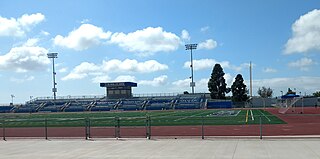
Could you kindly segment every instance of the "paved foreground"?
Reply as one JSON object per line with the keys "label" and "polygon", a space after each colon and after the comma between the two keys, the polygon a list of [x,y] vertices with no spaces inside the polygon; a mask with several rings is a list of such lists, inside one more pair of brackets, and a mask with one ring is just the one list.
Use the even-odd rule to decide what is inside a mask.
{"label": "paved foreground", "polygon": [[0,158],[11,159],[18,159],[22,158],[27,159],[42,159],[46,158],[55,159],[85,159],[90,158],[94,159],[105,158],[176,158],[192,158],[231,159],[255,159],[259,158],[274,159],[274,158],[281,159],[298,159],[302,158],[313,159],[320,159],[320,153],[319,149],[320,145],[320,138],[316,139],[266,139],[262,140],[254,139],[208,139],[204,140],[198,139],[161,139],[157,140],[135,139],[122,139],[118,140],[112,139],[99,139],[94,141],[77,139],[68,140],[56,139],[50,141],[34,139],[13,139],[6,141],[0,141]]}

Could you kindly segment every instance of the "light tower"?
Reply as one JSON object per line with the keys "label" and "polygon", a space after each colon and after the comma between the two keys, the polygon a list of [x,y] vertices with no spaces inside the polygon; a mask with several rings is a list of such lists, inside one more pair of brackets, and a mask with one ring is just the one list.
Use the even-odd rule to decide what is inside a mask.
{"label": "light tower", "polygon": [[249,67],[250,71],[250,95],[251,99],[253,95],[252,92],[253,94],[252,87],[252,64],[250,60],[250,69]]}
{"label": "light tower", "polygon": [[56,85],[57,85],[56,81],[55,77],[56,79],[55,65],[54,66],[55,62],[54,64],[54,59],[57,58],[58,53],[49,53],[47,54],[48,58],[51,58],[53,62],[53,70],[52,68],[53,72],[53,86],[52,91],[54,96],[54,100],[56,100],[56,94],[57,90]]}
{"label": "light tower", "polygon": [[186,49],[186,50],[190,50],[191,52],[191,65],[190,63],[191,71],[191,81],[190,86],[192,89],[192,94],[194,94],[194,90],[195,84],[193,74],[193,59],[192,50],[193,50],[197,49],[197,45],[199,44],[187,44],[185,45]]}
{"label": "light tower", "polygon": [[11,102],[13,106],[13,100],[14,102],[15,95],[11,94]]}

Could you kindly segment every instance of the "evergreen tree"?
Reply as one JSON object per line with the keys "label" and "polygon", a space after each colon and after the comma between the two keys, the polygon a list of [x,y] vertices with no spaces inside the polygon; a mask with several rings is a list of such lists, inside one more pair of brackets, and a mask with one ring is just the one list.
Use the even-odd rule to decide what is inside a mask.
{"label": "evergreen tree", "polygon": [[238,74],[235,79],[235,80],[232,85],[231,87],[232,95],[233,95],[232,100],[236,102],[242,102],[247,100],[248,99],[247,95],[247,91],[246,86],[244,83],[244,82],[243,78],[241,74]]}
{"label": "evergreen tree", "polygon": [[223,69],[220,64],[215,64],[215,65],[212,71],[210,80],[209,80],[208,84],[208,88],[210,92],[210,95],[212,99],[225,99],[225,94],[228,93],[227,90],[227,85],[224,78],[225,72],[224,74]]}

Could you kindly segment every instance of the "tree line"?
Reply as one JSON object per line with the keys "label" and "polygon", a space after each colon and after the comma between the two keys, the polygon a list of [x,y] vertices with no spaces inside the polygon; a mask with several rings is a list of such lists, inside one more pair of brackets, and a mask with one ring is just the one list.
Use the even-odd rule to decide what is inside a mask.
{"label": "tree line", "polygon": [[[212,99],[226,99],[226,94],[230,92],[232,92],[232,98],[231,96],[232,101],[237,102],[243,102],[249,99],[247,86],[244,84],[244,80],[241,74],[237,74],[233,83],[231,87],[229,88],[226,83],[224,76],[225,74],[220,64],[215,64],[215,65],[212,70],[211,77],[208,83],[208,88],[210,92],[210,95]],[[261,87],[263,88],[259,88],[257,92],[261,97],[265,98],[272,97],[273,92],[271,88]]]}
{"label": "tree line", "polygon": [[[241,74],[237,74],[233,83],[231,87],[227,87],[227,85],[224,76],[225,74],[220,64],[215,64],[212,71],[211,76],[211,77],[208,82],[208,88],[212,99],[226,99],[226,95],[230,92],[232,92],[232,98],[231,96],[232,101],[237,102],[243,102],[248,100],[249,98],[247,94],[248,94],[248,90],[246,85],[244,84],[244,80]],[[263,86],[257,90],[258,95],[263,98],[267,98],[272,97],[273,93],[273,91],[270,87],[268,88]],[[313,93],[314,98],[315,97],[320,97],[320,91],[317,91]]]}
{"label": "tree line", "polygon": [[211,77],[208,83],[208,88],[210,92],[210,95],[212,99],[226,99],[226,94],[230,92],[231,90],[232,94],[232,100],[235,102],[242,102],[247,100],[248,98],[247,93],[248,91],[246,85],[244,84],[244,80],[241,74],[238,74],[235,78],[235,80],[232,85],[231,88],[228,88],[224,77],[225,73],[224,73],[223,69],[220,64],[215,64],[215,66],[213,68],[211,75]]}

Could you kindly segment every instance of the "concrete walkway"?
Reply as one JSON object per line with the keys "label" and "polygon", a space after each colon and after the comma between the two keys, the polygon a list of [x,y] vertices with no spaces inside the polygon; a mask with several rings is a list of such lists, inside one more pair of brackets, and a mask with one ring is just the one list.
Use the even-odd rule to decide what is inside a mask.
{"label": "concrete walkway", "polygon": [[11,159],[42,159],[46,158],[55,159],[77,159],[124,158],[146,158],[150,159],[157,158],[171,158],[192,159],[196,158],[203,159],[255,159],[259,158],[266,159],[299,159],[303,158],[312,159],[320,159],[320,139],[266,139],[262,140],[254,139],[208,139],[204,140],[198,139],[160,139],[156,140],[136,139],[103,139],[93,140],[71,139],[56,139],[45,141],[47,140],[31,139],[12,139],[7,141],[0,141],[0,158]]}

